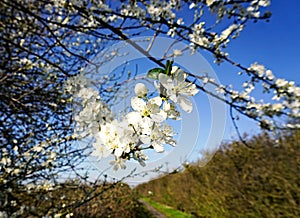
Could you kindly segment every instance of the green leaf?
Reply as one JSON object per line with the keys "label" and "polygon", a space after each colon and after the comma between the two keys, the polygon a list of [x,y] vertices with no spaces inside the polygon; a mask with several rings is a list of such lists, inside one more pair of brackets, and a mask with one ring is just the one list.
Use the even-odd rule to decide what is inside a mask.
{"label": "green leaf", "polygon": [[156,79],[156,80],[158,79],[158,75],[161,73],[165,74],[165,70],[161,68],[155,68],[150,70],[149,70],[147,74],[147,77],[152,79]]}

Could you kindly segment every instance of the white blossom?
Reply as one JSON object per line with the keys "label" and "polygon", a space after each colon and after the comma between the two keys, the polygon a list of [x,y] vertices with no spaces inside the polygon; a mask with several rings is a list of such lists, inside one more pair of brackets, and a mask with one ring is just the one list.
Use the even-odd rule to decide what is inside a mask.
{"label": "white blossom", "polygon": [[137,83],[135,86],[135,90],[134,88],[135,94],[139,97],[145,97],[148,93],[148,89],[144,83]]}
{"label": "white blossom", "polygon": [[272,80],[270,81],[274,80],[275,77],[274,76],[271,70],[266,70],[265,74],[268,80]]}
{"label": "white blossom", "polygon": [[219,0],[217,0],[206,0],[206,4],[209,6],[210,6],[215,2]]}
{"label": "white blossom", "polygon": [[250,66],[249,70],[252,70],[256,72],[258,76],[263,77],[265,73],[265,67],[263,65],[259,64],[256,62],[254,63]]}
{"label": "white blossom", "polygon": [[147,102],[135,96],[131,98],[131,105],[134,110],[140,112],[141,116],[144,117],[148,117],[148,116],[156,122],[161,122],[167,119],[167,115],[164,111],[160,109],[161,104],[162,106],[162,101],[161,97],[155,97],[151,99],[150,98]]}
{"label": "white blossom", "polygon": [[283,87],[287,85],[288,85],[288,81],[287,81],[284,79],[279,78],[279,79],[276,80],[275,83],[278,87]]}
{"label": "white blossom", "polygon": [[178,49],[174,49],[174,57],[177,57],[182,55],[182,51]]}
{"label": "white blossom", "polygon": [[191,47],[200,46],[205,47],[209,47],[210,42],[206,35],[204,34],[205,32],[205,27],[204,29],[205,22],[200,22],[199,24],[195,24],[193,28],[193,33],[189,34],[190,41],[191,43]]}
{"label": "white blossom", "polygon": [[195,7],[196,7],[195,3],[193,1],[189,6],[189,8],[190,10],[194,8]]}
{"label": "white blossom", "polygon": [[270,5],[271,4],[270,0],[259,0],[258,3],[259,6],[266,7]]}
{"label": "white blossom", "polygon": [[176,70],[172,78],[164,74],[159,74],[159,78],[160,86],[157,85],[157,87],[161,93],[171,100],[175,103],[178,103],[182,109],[186,112],[190,113],[191,112],[193,107],[191,102],[188,98],[188,96],[193,96],[199,92],[199,91],[194,84],[186,82],[185,80],[187,76],[182,70]]}
{"label": "white blossom", "polygon": [[181,119],[180,116],[180,112],[176,110],[176,106],[171,102],[170,103],[166,101],[165,103],[164,101],[163,109],[167,114],[168,118],[175,119],[175,120],[179,120]]}
{"label": "white blossom", "polygon": [[161,153],[159,152],[164,152],[164,144],[169,144],[175,146],[176,144],[175,140],[173,140],[174,133],[171,128],[170,126],[166,125],[160,126],[155,124],[152,130],[149,135],[143,135],[142,138],[143,143],[147,144],[151,144],[155,151]]}
{"label": "white blossom", "polygon": [[[99,146],[106,146],[106,148],[100,148],[94,153],[101,152],[100,154],[105,155],[106,150],[110,150],[113,151],[114,155],[117,157],[121,157],[123,153],[129,153],[131,149],[131,146],[135,145],[137,143],[137,139],[138,138],[134,137],[135,133],[134,131],[124,119],[122,122],[116,121],[118,120],[113,120],[112,122],[102,125],[99,134],[99,139],[101,140],[96,140],[96,144],[94,143],[94,147]],[[99,144],[97,142],[100,142],[99,145],[96,145]]]}
{"label": "white blossom", "polygon": [[94,148],[91,154],[93,156],[99,157],[97,158],[99,159],[104,158],[109,156],[113,151],[112,149],[105,145],[103,141],[100,133],[97,133],[94,135],[95,141],[93,144],[93,148]]}
{"label": "white blossom", "polygon": [[109,163],[112,165],[113,165],[113,168],[116,172],[119,168],[124,169],[126,168],[125,160],[120,158],[117,158]]}

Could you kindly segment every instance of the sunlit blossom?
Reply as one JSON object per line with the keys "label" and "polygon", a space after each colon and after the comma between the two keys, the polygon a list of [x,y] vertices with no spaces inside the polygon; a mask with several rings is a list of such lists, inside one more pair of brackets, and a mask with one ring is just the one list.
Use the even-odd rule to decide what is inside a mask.
{"label": "sunlit blossom", "polygon": [[188,98],[188,96],[192,96],[196,95],[199,91],[196,87],[195,84],[189,83],[185,81],[187,75],[180,70],[178,70],[174,73],[173,78],[172,78],[164,74],[160,74],[159,77],[160,87],[158,84],[157,87],[162,94],[167,95],[165,96],[174,102],[174,103],[178,103],[182,109],[186,112],[190,113],[191,112],[193,108],[192,103]]}

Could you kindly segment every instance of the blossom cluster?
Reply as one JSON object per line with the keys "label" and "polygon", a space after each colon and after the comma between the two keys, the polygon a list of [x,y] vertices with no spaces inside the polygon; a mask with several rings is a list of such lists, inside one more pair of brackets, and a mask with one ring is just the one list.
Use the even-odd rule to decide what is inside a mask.
{"label": "blossom cluster", "polygon": [[[210,79],[208,83],[215,85],[216,92],[226,97],[225,101],[241,113],[257,121],[261,127],[261,128],[270,130],[283,129],[287,128],[292,129],[300,128],[299,124],[294,122],[294,120],[300,119],[300,87],[296,85],[294,81],[288,81],[284,79],[275,77],[270,69],[266,69],[265,66],[255,62],[247,69],[247,73],[253,78],[243,83],[243,89],[240,91],[233,89],[232,85],[225,86],[217,83]],[[263,100],[258,100],[253,97],[252,92],[258,88],[258,84],[262,86],[261,88],[264,93],[268,93],[271,102],[266,102]]]}
{"label": "blossom cluster", "polygon": [[147,149],[153,149],[157,152],[164,152],[164,145],[176,146],[176,142],[174,139],[175,133],[172,127],[165,122],[167,119],[180,120],[180,114],[177,105],[184,111],[188,113],[192,112],[193,106],[189,97],[196,95],[199,91],[194,84],[185,81],[187,76],[179,67],[173,67],[169,75],[160,73],[154,83],[159,95],[154,97],[149,97],[149,91],[144,83],[137,83],[134,90],[135,95],[131,97],[131,111],[120,118],[115,117],[108,106],[104,104],[97,90],[91,87],[91,84],[86,77],[84,78],[80,75],[73,78],[66,83],[66,90],[73,93],[74,102],[80,107],[74,110],[75,114],[76,129],[79,137],[93,137],[93,150],[92,155],[99,158],[106,157],[113,153],[115,160],[111,162],[114,166],[114,169],[125,168],[125,161],[131,159],[138,161],[143,167],[148,158],[143,151]]}
{"label": "blossom cluster", "polygon": [[[188,33],[188,37],[192,54],[199,48],[212,51],[215,57],[215,62],[219,63],[223,61],[222,59],[230,56],[224,50],[231,39],[237,38],[244,28],[246,20],[268,19],[271,14],[268,12],[263,13],[266,7],[270,5],[270,0],[239,1],[240,2],[230,1],[208,0],[203,3],[190,2],[189,9],[194,12],[194,22],[191,26],[191,29]],[[205,13],[204,6],[205,5],[207,10],[217,15],[215,23],[211,25],[202,18]],[[234,23],[229,22],[228,25],[222,25],[222,21],[227,19],[230,20],[233,16],[235,21]],[[219,28],[215,27],[219,24]]]}

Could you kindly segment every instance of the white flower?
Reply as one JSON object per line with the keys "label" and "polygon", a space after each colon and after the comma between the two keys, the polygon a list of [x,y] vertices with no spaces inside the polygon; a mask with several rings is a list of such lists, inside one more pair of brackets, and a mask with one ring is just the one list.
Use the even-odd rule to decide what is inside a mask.
{"label": "white flower", "polygon": [[133,128],[131,127],[127,121],[128,120],[121,120],[123,121],[119,122],[118,129],[118,133],[120,145],[119,146],[117,150],[116,148],[115,155],[119,157],[124,153],[130,153],[132,149],[136,147],[139,141],[139,139]]}
{"label": "white flower", "polygon": [[139,135],[146,134],[150,134],[151,130],[152,132],[152,127],[154,123],[154,121],[149,117],[144,117],[138,112],[133,111],[135,112],[131,112],[126,115],[126,119],[129,124],[134,128],[135,133]]}
{"label": "white flower", "polygon": [[69,218],[73,216],[73,213],[70,213],[68,214],[64,217]]}
{"label": "white flower", "polygon": [[174,146],[176,146],[176,142],[173,138],[173,137],[175,134],[175,133],[172,128],[172,127],[166,124],[164,124],[160,129],[161,133],[162,132],[164,140],[164,143],[167,144]]}
{"label": "white flower", "polygon": [[[171,75],[174,75],[176,71],[177,72],[179,70],[180,70],[178,66],[173,66],[171,70]],[[183,72],[182,69],[181,71]],[[175,51],[174,50],[174,52],[175,52]]]}
{"label": "white flower", "polygon": [[[103,146],[107,147],[102,151],[100,147],[98,151],[94,152],[100,154],[102,154],[103,155],[106,150],[114,151],[113,152],[116,157],[121,157],[123,153],[128,153],[130,152],[132,147],[136,145],[138,141],[134,131],[129,125],[126,120],[120,121],[114,120],[111,122],[101,126],[101,129],[99,133],[99,137],[100,139],[98,141],[102,142],[102,146]],[[95,144],[94,147],[99,145]],[[97,142],[97,137],[96,140]]]}
{"label": "white flower", "polygon": [[225,94],[226,90],[226,89],[223,85],[219,85],[216,89],[216,92],[220,94]]}
{"label": "white flower", "polygon": [[161,104],[162,106],[162,101],[161,97],[155,97],[151,99],[150,98],[147,102],[137,97],[133,97],[131,100],[131,105],[134,110],[140,113],[142,117],[151,117],[152,120],[156,122],[162,122],[167,119],[167,114],[162,110],[160,108]]}
{"label": "white flower", "polygon": [[72,93],[76,94],[81,91],[79,90],[81,89],[88,89],[84,87],[88,87],[91,83],[91,81],[84,75],[80,73],[76,76],[72,77],[65,82],[64,87],[66,91]]}
{"label": "white flower", "polygon": [[238,25],[234,24],[233,24],[231,25],[226,29],[222,31],[221,36],[220,35],[221,40],[223,40],[227,39],[230,35],[230,34],[234,33],[232,32],[238,28]]}
{"label": "white flower", "polygon": [[272,110],[276,112],[281,112],[284,108],[284,106],[282,104],[276,103],[272,105]]}
{"label": "white flower", "polygon": [[163,106],[163,110],[166,112],[168,117],[175,120],[179,120],[181,119],[180,116],[180,112],[176,110],[176,106],[173,103],[165,102]]}
{"label": "white flower", "polygon": [[172,128],[167,125],[161,125],[161,123],[155,122],[149,117],[144,117],[138,112],[135,111],[128,113],[126,117],[127,121],[127,122],[131,124],[141,143],[144,144],[148,145],[152,145],[152,146],[156,152],[163,152],[164,150],[163,144],[170,144],[175,146],[176,142],[172,139],[174,134],[172,130]]}
{"label": "white flower", "polygon": [[110,161],[111,166],[112,164],[113,166],[114,171],[117,171],[119,168],[124,169],[126,168],[125,161],[126,160],[119,158],[114,159],[116,160]]}
{"label": "white flower", "polygon": [[259,0],[258,4],[260,5],[258,6],[266,7],[270,5],[270,0]]}
{"label": "white flower", "polygon": [[289,82],[283,79],[280,78],[276,80],[275,83],[278,87],[283,87],[287,85],[288,83]]}
{"label": "white flower", "polygon": [[196,49],[199,46],[208,47],[210,43],[209,39],[204,34],[206,30],[205,31],[204,25],[205,27],[205,22],[200,22],[199,24],[195,24],[193,28],[192,27],[193,31],[191,34],[189,34],[191,44],[190,45],[192,49]]}
{"label": "white flower", "polygon": [[175,146],[176,144],[177,143],[173,140],[174,132],[173,132],[171,127],[167,125],[164,125],[161,127],[157,125],[154,125],[152,130],[149,135],[145,135],[141,136],[141,141],[145,144],[151,144],[155,151],[159,153],[164,152],[164,144],[169,144]]}
{"label": "white flower", "polygon": [[135,90],[134,88],[135,94],[139,97],[145,97],[147,95],[148,91],[148,88],[144,85],[146,84],[141,83],[137,83],[135,86]]}
{"label": "white flower", "polygon": [[182,51],[178,49],[174,49],[174,56],[177,57],[182,55]]}
{"label": "white flower", "polygon": [[271,70],[266,70],[266,72],[265,73],[268,80],[273,80],[275,78]]}
{"label": "white flower", "polygon": [[258,73],[256,74],[261,77],[264,75],[265,71],[265,66],[262,65],[257,63],[256,61],[255,63],[251,64],[250,68],[247,69],[251,70],[256,72],[254,73]]}
{"label": "white flower", "polygon": [[144,151],[136,151],[135,153],[134,151],[133,158],[139,162],[141,166],[144,166],[142,167],[146,166],[145,161],[149,159],[143,152]]}
{"label": "white flower", "polygon": [[82,130],[86,130],[90,133],[94,133],[98,131],[99,127],[99,125],[101,125],[112,120],[113,119],[113,115],[109,108],[102,102],[102,101],[98,100],[97,101],[93,101],[86,103],[82,109],[79,113],[80,114],[76,114],[74,119],[75,119],[77,127],[80,131]]}
{"label": "white flower", "polygon": [[171,36],[173,38],[175,36],[176,32],[176,28],[174,27],[175,28],[170,28],[168,32],[167,31],[167,35]]}
{"label": "white flower", "polygon": [[95,137],[95,142],[93,144],[94,149],[91,155],[93,156],[97,156],[99,161],[102,157],[106,157],[110,155],[112,153],[112,149],[111,149],[107,146],[104,145],[102,140],[101,137],[100,133],[96,133],[94,137]]}
{"label": "white flower", "polygon": [[179,18],[176,23],[179,25],[183,25],[184,23],[182,18]]}
{"label": "white flower", "polygon": [[195,3],[191,3],[189,7],[189,9],[194,9],[192,8],[196,7]]}
{"label": "white flower", "polygon": [[279,95],[275,95],[272,97],[272,101],[273,100],[279,101],[281,98],[281,96]]}
{"label": "white flower", "polygon": [[216,3],[216,0],[206,0],[206,2],[207,6],[211,6],[215,1]]}
{"label": "white flower", "polygon": [[176,70],[172,78],[164,74],[159,74],[159,78],[160,86],[157,86],[160,92],[175,103],[178,103],[183,110],[188,113],[192,112],[193,107],[191,101],[186,97],[189,96],[193,96],[199,92],[199,91],[194,84],[186,82],[185,81],[187,75],[181,70],[179,69],[180,70]]}

